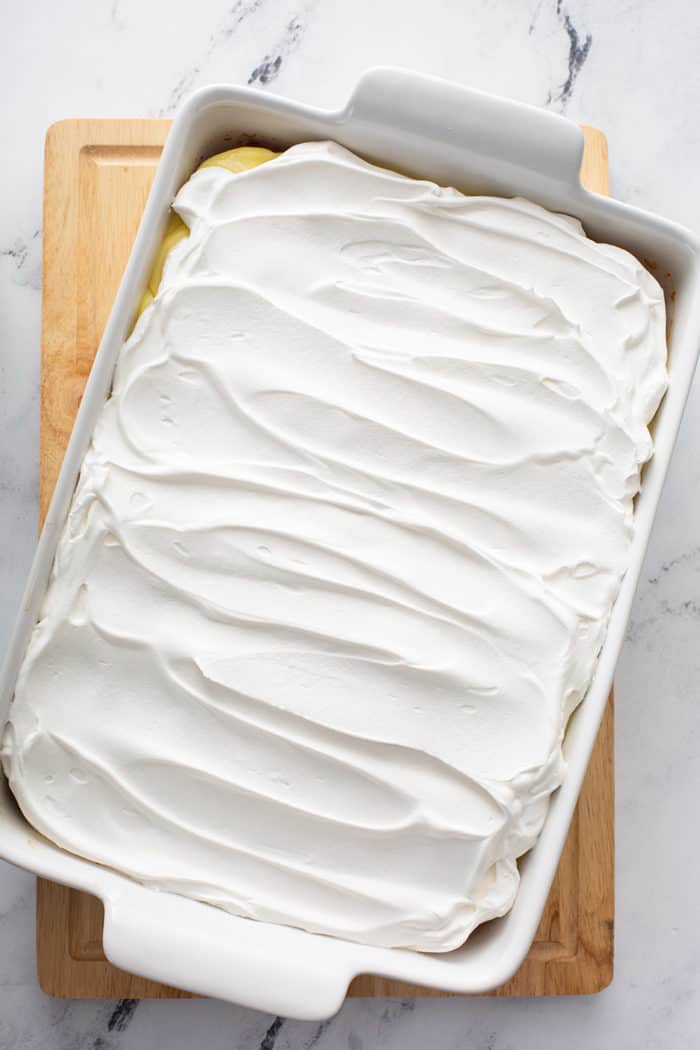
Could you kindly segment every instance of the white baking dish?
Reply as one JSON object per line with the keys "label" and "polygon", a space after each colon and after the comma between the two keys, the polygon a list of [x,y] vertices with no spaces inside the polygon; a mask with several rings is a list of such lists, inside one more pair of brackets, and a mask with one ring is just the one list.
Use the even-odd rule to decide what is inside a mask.
{"label": "white baking dish", "polygon": [[20,814],[5,782],[0,776],[0,851],[5,858],[34,872],[98,895],[105,904],[104,947],[109,959],[122,968],[190,990],[296,1018],[321,1019],[338,1010],[353,975],[372,973],[457,992],[484,992],[506,981],[519,966],[532,940],[543,909],[606,702],[653,518],[700,347],[700,241],[681,227],[583,189],[578,178],[583,138],[579,128],[559,116],[403,71],[377,68],[363,76],[347,105],[339,112],[321,111],[248,89],[223,86],[207,88],[193,95],[179,113],[170,134],[127,267],[92,370],[38,548],[0,684],[0,725],[4,720],[28,637],[37,618],[60,532],[92,428],[109,389],[115,359],[129,328],[175,193],[203,157],[248,140],[280,149],[302,140],[330,138],[383,165],[471,192],[524,196],[581,219],[591,237],[623,246],[652,263],[665,286],[670,314],[670,388],[655,422],[656,453],[645,470],[630,566],[614,608],[607,637],[587,699],[574,716],[567,735],[568,775],[553,799],[540,840],[521,865],[522,885],[509,915],[479,929],[459,951],[435,955],[370,947],[232,916],[205,904],[145,888],[107,869],[65,853],[34,832]]}

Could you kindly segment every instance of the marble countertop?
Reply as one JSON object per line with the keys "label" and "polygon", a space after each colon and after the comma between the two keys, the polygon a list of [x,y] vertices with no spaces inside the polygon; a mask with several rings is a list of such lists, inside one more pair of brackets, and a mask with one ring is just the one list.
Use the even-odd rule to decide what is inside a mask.
{"label": "marble countertop", "polygon": [[[154,0],[37,0],[14,6],[0,70],[4,106],[0,118],[4,155],[0,220],[0,296],[3,336],[0,361],[0,649],[4,649],[35,544],[37,513],[42,157],[44,130],[56,119],[74,116],[168,116],[191,89],[211,81],[249,83],[329,108],[343,102],[362,69],[375,64],[404,65],[546,107],[600,127],[609,135],[612,194],[700,230],[700,120],[700,21],[691,0],[433,0],[200,0],[194,5]],[[700,838],[694,830],[700,786],[700,462],[700,391],[696,383],[689,402],[645,566],[618,672],[616,716],[617,856],[616,974],[612,986],[598,996],[543,1000],[354,1000],[331,1021],[318,1025],[285,1021],[213,1001],[75,1002],[48,999],[36,986],[34,950],[34,878],[0,862],[0,1048],[6,1050],[147,1050],[161,1048],[284,1050],[452,1047],[479,1050],[539,1050],[543,1047],[694,1048],[700,1023],[700,907],[696,889],[700,867]]]}

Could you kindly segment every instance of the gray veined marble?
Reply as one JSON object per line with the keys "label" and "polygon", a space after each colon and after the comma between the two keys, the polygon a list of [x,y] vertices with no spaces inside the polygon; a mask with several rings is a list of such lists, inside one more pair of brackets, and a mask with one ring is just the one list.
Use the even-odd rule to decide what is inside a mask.
{"label": "gray veined marble", "polygon": [[[169,115],[193,87],[219,80],[250,83],[327,107],[341,104],[362,69],[377,63],[409,66],[560,111],[602,127],[609,137],[613,194],[699,229],[700,112],[700,21],[695,0],[439,0],[199,0],[195,5],[153,0],[33,0],[13,5],[2,41],[2,201],[0,212],[0,580],[0,642],[4,648],[36,540],[42,155],[45,128],[65,116]],[[700,838],[694,831],[700,787],[700,480],[700,395],[696,386],[690,400],[645,567],[617,676],[617,953],[614,985],[597,997],[534,1001],[455,1000],[349,1001],[335,1019],[319,1025],[290,1022],[215,1002],[66,1002],[45,998],[35,982],[33,877],[0,863],[0,1050],[190,1050],[276,1050],[452,1047],[479,1050],[539,1050],[543,1047],[685,1050],[697,1046],[700,1027]]]}

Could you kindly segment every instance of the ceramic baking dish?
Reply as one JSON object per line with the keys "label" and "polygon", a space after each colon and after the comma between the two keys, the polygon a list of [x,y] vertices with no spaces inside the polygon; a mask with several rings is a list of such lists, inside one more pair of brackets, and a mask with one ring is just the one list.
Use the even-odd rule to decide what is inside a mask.
{"label": "ceramic baking dish", "polygon": [[319,110],[246,88],[215,86],[196,92],[180,110],[169,136],[127,268],[94,363],[34,561],[0,683],[0,725],[4,721],[29,635],[37,619],[57,541],[94,423],[109,390],[116,357],[131,324],[175,194],[202,158],[246,141],[281,149],[303,140],[332,138],[374,162],[469,192],[526,196],[551,209],[579,217],[591,237],[622,246],[653,265],[665,288],[670,317],[670,388],[655,421],[656,454],[645,470],[630,565],[612,613],[607,638],[586,699],[571,720],[565,747],[569,768],[563,786],[554,794],[541,837],[521,863],[521,889],[509,915],[479,928],[462,948],[442,955],[364,946],[233,916],[205,904],[144,887],[109,870],[60,850],[29,828],[0,775],[0,854],[17,865],[98,896],[105,904],[104,947],[108,958],[119,967],[172,985],[295,1018],[320,1019],[337,1011],[354,974],[371,973],[456,992],[484,992],[508,980],[524,958],[538,925],[605,706],[657,504],[700,347],[700,240],[679,226],[585,190],[578,179],[583,145],[580,128],[559,116],[401,70],[374,69],[362,77],[347,105],[337,112]]}

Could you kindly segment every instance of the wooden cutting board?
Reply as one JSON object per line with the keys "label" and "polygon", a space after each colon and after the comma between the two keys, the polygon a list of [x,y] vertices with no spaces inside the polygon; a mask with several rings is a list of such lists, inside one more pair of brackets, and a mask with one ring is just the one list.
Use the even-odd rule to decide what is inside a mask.
{"label": "wooden cutting board", "polygon": [[[69,120],[50,127],[46,141],[43,252],[40,513],[43,522],[91,364],[132,243],[170,124],[167,120]],[[614,870],[613,704],[611,696],[548,903],[528,957],[515,977],[494,994],[507,996],[596,993],[611,981],[613,965]],[[186,993],[120,971],[107,962],[102,951],[102,904],[88,895],[39,878],[37,890],[37,963],[40,986],[51,995],[73,998],[188,997]],[[607,147],[603,134],[586,127],[582,176],[588,188],[608,193]],[[352,982],[350,996],[406,996],[443,994],[365,975]]]}

